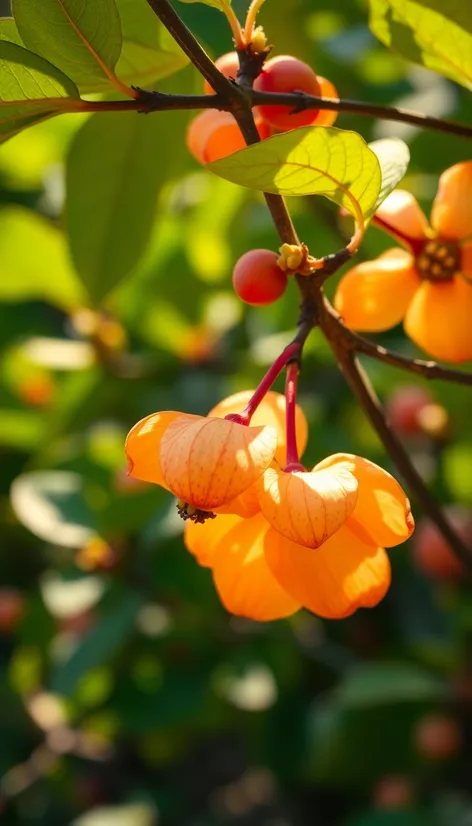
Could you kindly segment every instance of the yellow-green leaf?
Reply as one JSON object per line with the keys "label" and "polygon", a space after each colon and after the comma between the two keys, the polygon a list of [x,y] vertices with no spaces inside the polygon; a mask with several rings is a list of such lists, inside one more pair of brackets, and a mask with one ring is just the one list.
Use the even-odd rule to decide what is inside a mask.
{"label": "yellow-green leaf", "polygon": [[12,10],[19,33],[23,41],[28,48],[50,61],[73,79],[81,89],[89,91],[100,90],[104,84],[120,85],[113,71],[121,52],[122,40],[120,20],[115,0],[40,0],[12,0]]}
{"label": "yellow-green leaf", "polygon": [[68,101],[78,99],[79,95],[75,84],[57,68],[39,56],[12,42],[2,39],[0,34],[0,142],[3,142],[25,128],[61,112],[69,110]]}
{"label": "yellow-green leaf", "polygon": [[0,211],[0,271],[2,275],[0,279],[0,301],[14,302],[36,300],[43,300],[62,309],[69,310],[86,303],[83,290],[69,262],[65,241],[61,231],[48,221],[31,211],[21,207],[9,207]]}
{"label": "yellow-green leaf", "polygon": [[145,0],[116,0],[121,22],[123,41],[122,51],[116,67],[116,72],[120,79],[131,85],[142,86],[172,74],[187,65],[189,61],[185,54],[159,20]]}
{"label": "yellow-green leaf", "polygon": [[395,138],[376,140],[367,145],[376,155],[380,165],[382,174],[382,180],[381,187],[373,212],[377,209],[387,196],[397,185],[406,173],[410,158],[410,153],[407,145],[403,140]]}
{"label": "yellow-green leaf", "polygon": [[192,3],[201,2],[205,4],[218,9],[224,11],[225,7],[231,6],[231,0],[180,0],[180,2],[187,3]]}
{"label": "yellow-green leaf", "polygon": [[[369,219],[379,204],[379,195],[383,200],[404,174],[403,163],[396,177],[389,172],[387,181],[382,182],[382,167],[377,155],[357,133],[330,127],[303,127],[267,139],[208,165],[211,171],[230,181],[256,190],[288,196],[323,195],[346,209],[357,218]],[[384,146],[382,160],[386,155]]]}
{"label": "yellow-green leaf", "polygon": [[472,89],[472,5],[470,0],[393,0],[370,0],[370,27],[376,37],[407,59],[425,66],[467,87]]}

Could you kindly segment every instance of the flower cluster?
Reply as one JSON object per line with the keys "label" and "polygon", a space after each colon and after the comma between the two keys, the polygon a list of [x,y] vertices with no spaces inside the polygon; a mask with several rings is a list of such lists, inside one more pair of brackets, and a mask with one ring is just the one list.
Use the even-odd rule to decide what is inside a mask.
{"label": "flower cluster", "polygon": [[413,195],[403,190],[396,190],[386,199],[376,214],[374,222],[397,239],[406,249],[394,247],[375,260],[356,265],[341,280],[335,298],[335,306],[348,327],[359,331],[372,332],[389,329],[403,320],[406,333],[422,349],[435,358],[458,363],[472,359],[472,161],[455,164],[441,175],[437,194],[432,205],[431,227]]}
{"label": "flower cluster", "polygon": [[[359,608],[374,606],[383,598],[390,584],[390,564],[384,548],[399,544],[411,535],[414,525],[408,500],[399,484],[391,475],[366,459],[348,454],[334,454],[308,470],[289,456],[304,453],[308,435],[307,421],[300,407],[276,392],[267,392],[248,422],[244,412],[251,408],[252,392],[246,391],[223,400],[205,417],[166,411],[148,416],[133,427],[125,441],[130,474],[136,478],[159,484],[177,496],[179,511],[186,521],[184,542],[201,566],[210,567],[219,596],[229,612],[263,622],[291,615],[302,606],[327,619],[347,617]],[[243,408],[241,415],[232,411]]]}

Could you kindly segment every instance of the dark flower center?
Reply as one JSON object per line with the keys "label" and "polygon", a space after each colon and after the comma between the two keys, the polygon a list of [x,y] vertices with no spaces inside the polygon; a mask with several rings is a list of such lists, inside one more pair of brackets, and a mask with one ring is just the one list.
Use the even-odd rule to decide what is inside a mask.
{"label": "dark flower center", "polygon": [[204,524],[207,520],[216,518],[216,514],[210,511],[207,511],[196,508],[183,500],[179,499],[177,502],[177,509],[179,514],[184,521],[192,521],[198,524]]}
{"label": "dark flower center", "polygon": [[440,280],[450,280],[460,269],[460,250],[459,245],[455,242],[444,241],[440,239],[427,241],[415,259],[415,265],[420,276],[426,279],[435,281]]}

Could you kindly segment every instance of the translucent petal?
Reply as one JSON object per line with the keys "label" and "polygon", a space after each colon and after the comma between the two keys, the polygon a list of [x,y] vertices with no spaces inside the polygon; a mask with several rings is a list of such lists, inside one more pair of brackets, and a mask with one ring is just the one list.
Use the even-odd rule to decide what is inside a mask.
{"label": "translucent petal", "polygon": [[415,527],[409,500],[397,480],[386,471],[374,463],[362,457],[341,453],[332,455],[317,465],[315,469],[333,467],[342,462],[352,462],[355,466],[352,472],[358,482],[358,498],[353,512],[346,524],[350,525],[352,518],[365,529],[375,544],[384,547],[392,547],[408,539]]}
{"label": "translucent petal", "polygon": [[203,524],[188,521],[185,526],[184,536],[184,540],[186,547],[195,557],[201,566],[211,568],[213,564],[214,553],[217,548],[220,541],[233,527],[240,524],[244,521],[241,517],[233,515],[223,515],[207,521]]}
{"label": "translucent petal", "polygon": [[472,286],[459,275],[446,282],[424,281],[412,300],[407,312],[404,323],[406,332],[415,343],[433,358],[458,363],[472,359]]}
{"label": "translucent petal", "polygon": [[270,569],[280,584],[305,607],[321,617],[336,619],[346,617],[361,607],[373,607],[382,599],[389,587],[391,576],[389,559],[383,548],[375,546],[361,528],[345,525],[315,551],[290,541],[274,530],[269,531],[265,538],[265,554]]}
{"label": "translucent petal", "polygon": [[271,463],[277,446],[277,435],[272,427],[247,427],[225,419],[201,418],[189,422],[185,417],[179,417],[172,422],[163,435],[160,448],[160,461],[165,482],[174,495],[197,508],[210,511],[227,503],[251,486]]}
{"label": "translucent petal", "polygon": [[311,548],[317,548],[342,526],[354,509],[357,499],[357,481],[351,471],[352,463],[341,463],[332,468],[315,472],[298,472],[288,473],[270,467],[258,482],[259,500],[262,512],[273,528],[289,539]]}
{"label": "translucent petal", "polygon": [[432,227],[445,239],[463,239],[472,235],[472,161],[459,163],[449,168],[440,176],[438,190],[432,209],[431,218]]}
{"label": "translucent petal", "polygon": [[428,221],[415,198],[410,192],[400,189],[396,189],[386,198],[375,214],[374,223],[386,222],[387,227],[382,227],[396,237],[404,237],[414,239],[425,239],[429,228]]}
{"label": "translucent petal", "polygon": [[362,263],[353,268],[340,280],[333,303],[347,326],[355,330],[370,332],[386,330],[398,324],[403,318],[411,299],[421,283],[414,267],[412,257],[403,250],[396,248],[384,254],[375,260]]}
{"label": "translucent petal", "polygon": [[[184,414],[174,411],[162,411],[148,416],[138,422],[128,433],[125,444],[125,450],[128,461],[128,474],[140,480],[157,484],[163,487],[167,487],[162,474],[159,455],[161,440],[169,424],[177,418],[182,417]],[[189,416],[188,419],[196,419],[199,417]]]}

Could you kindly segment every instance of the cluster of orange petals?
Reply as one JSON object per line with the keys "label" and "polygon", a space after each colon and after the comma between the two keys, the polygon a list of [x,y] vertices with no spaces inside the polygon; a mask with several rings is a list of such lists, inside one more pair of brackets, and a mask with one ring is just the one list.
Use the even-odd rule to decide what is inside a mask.
{"label": "cluster of orange petals", "polygon": [[335,298],[335,305],[347,326],[360,331],[372,332],[386,330],[403,321],[406,333],[423,350],[435,358],[458,363],[472,359],[472,161],[457,164],[442,173],[432,209],[431,227],[413,195],[403,190],[396,190],[387,198],[376,214],[377,223],[404,244],[406,249],[392,248],[375,260],[363,263],[350,270],[341,280]]}
{"label": "cluster of orange petals", "polygon": [[[399,544],[411,535],[414,525],[408,500],[396,479],[372,462],[349,454],[335,454],[308,471],[287,472],[281,469],[286,458],[285,397],[269,391],[253,416],[250,427],[224,417],[247,403],[253,393],[244,391],[219,403],[206,418],[167,410],[147,417],[134,426],[125,441],[130,473],[133,477],[162,485],[180,499],[189,518],[185,528],[185,545],[201,565],[211,568],[218,593],[229,612],[264,622],[291,615],[302,606],[327,619],[347,617],[359,608],[374,606],[383,598],[390,584],[390,564],[384,548]],[[296,406],[297,447],[301,454],[307,443],[307,422],[301,409]],[[213,517],[201,524],[194,516],[202,514]]]}

